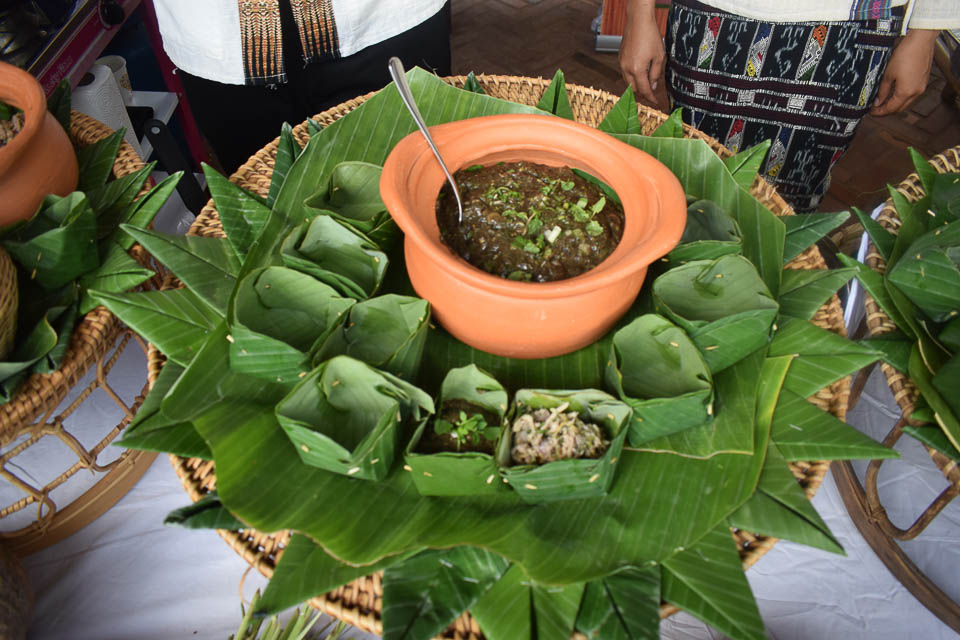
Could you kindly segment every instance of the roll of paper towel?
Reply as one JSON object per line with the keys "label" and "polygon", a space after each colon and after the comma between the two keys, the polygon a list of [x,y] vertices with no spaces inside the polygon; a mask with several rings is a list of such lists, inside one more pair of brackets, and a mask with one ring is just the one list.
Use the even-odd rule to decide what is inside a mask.
{"label": "roll of paper towel", "polygon": [[73,92],[71,98],[72,108],[96,119],[115,130],[125,128],[124,138],[142,158],[142,151],[137,140],[118,85],[112,70],[104,64],[94,64]]}

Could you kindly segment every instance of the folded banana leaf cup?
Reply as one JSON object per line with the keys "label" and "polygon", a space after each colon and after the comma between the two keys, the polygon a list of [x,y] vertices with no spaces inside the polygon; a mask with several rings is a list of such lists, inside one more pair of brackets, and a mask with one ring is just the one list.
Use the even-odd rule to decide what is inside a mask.
{"label": "folded banana leaf cup", "polygon": [[517,392],[509,414],[511,424],[522,415],[542,408],[555,409],[567,403],[566,411],[576,411],[584,422],[597,424],[610,443],[601,457],[554,460],[541,464],[513,464],[511,454],[514,440],[512,428],[505,428],[498,446],[497,457],[501,474],[508,484],[528,503],[543,503],[606,495],[612,483],[628,430],[631,413],[630,407],[605,392],[592,389],[572,391],[559,391],[522,389]]}
{"label": "folded banana leaf cup", "polygon": [[[494,452],[505,431],[504,427],[508,398],[506,389],[494,378],[472,364],[450,370],[442,383],[437,404],[437,415],[419,425],[405,451],[405,468],[411,473],[415,485],[420,494],[426,496],[456,496],[488,494],[508,490],[508,486],[501,479]],[[487,429],[497,434],[491,439],[480,433],[469,440],[458,433],[449,415],[459,413],[462,420],[475,420],[480,416]],[[463,450],[424,452],[436,449],[442,435],[447,435],[443,446],[460,445]],[[491,453],[470,449],[478,442],[489,445]]]}
{"label": "folded banana leaf cup", "polygon": [[386,477],[392,468],[398,450],[407,439],[411,426],[434,411],[433,399],[418,388],[396,377],[348,356],[337,356],[323,363],[301,381],[275,408],[278,421],[294,446],[304,463],[355,478],[378,481]]}

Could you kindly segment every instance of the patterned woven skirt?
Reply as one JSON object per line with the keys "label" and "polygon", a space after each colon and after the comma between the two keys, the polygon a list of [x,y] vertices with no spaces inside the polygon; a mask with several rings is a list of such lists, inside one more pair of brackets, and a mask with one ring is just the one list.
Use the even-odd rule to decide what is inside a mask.
{"label": "patterned woven skirt", "polygon": [[887,8],[870,18],[835,22],[773,23],[739,17],[691,0],[673,0],[667,28],[668,65],[666,75],[673,108],[682,107],[684,121],[720,141],[735,152],[771,139],[772,144],[760,171],[797,212],[814,212],[829,187],[830,170],[849,146],[858,125],[872,104],[902,23],[903,7]]}

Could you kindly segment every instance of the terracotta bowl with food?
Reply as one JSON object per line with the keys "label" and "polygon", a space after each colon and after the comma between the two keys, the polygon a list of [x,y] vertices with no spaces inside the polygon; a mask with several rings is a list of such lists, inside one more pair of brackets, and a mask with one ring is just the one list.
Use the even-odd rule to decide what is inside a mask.
{"label": "terracotta bowl with food", "polygon": [[[502,356],[532,359],[566,354],[590,344],[607,332],[632,304],[643,283],[648,265],[670,251],[680,239],[686,222],[686,196],[677,178],[657,159],[594,128],[554,116],[521,114],[479,117],[430,127],[431,133],[450,171],[457,173],[466,207],[463,221],[449,215],[450,194],[440,194],[447,179],[422,135],[416,131],[398,142],[385,161],[380,184],[381,197],[403,233],[407,273],[417,294],[431,303],[435,320],[456,338],[477,349]],[[583,195],[561,205],[560,198],[567,189],[573,193],[574,179],[560,174],[544,174],[535,206],[520,197],[522,189],[491,183],[481,188],[470,183],[470,172],[520,163],[521,174],[531,166],[572,168],[588,174],[614,191],[623,208],[611,215],[603,195]],[[580,239],[581,255],[592,254],[592,235],[603,239],[607,226],[618,238],[596,264],[581,265],[560,279],[547,279],[522,260],[525,254],[560,264],[562,238]],[[488,235],[502,233],[502,243],[490,245],[486,255],[469,255],[472,248],[488,245]],[[443,239],[464,228],[459,254]],[[557,217],[549,217],[545,198],[556,196]],[[494,263],[513,252],[521,262],[504,266]],[[486,193],[493,204],[479,199]],[[497,229],[487,234],[484,224]],[[577,230],[575,218],[584,222]],[[578,189],[584,181],[576,177]]]}

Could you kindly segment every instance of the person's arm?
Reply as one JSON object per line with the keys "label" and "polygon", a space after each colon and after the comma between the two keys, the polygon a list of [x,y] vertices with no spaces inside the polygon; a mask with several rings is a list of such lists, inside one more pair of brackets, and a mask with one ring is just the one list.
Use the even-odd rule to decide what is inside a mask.
{"label": "person's arm", "polygon": [[624,80],[633,87],[636,94],[652,104],[657,104],[657,99],[654,92],[659,78],[664,69],[665,53],[662,40],[654,15],[655,5],[654,0],[628,0],[626,11],[626,23],[619,51],[619,62]]}
{"label": "person's arm", "polygon": [[936,39],[940,31],[930,29],[910,29],[907,34],[896,46],[893,51],[880,85],[870,113],[876,116],[890,115],[904,110],[918,97],[924,92],[929,78]]}

